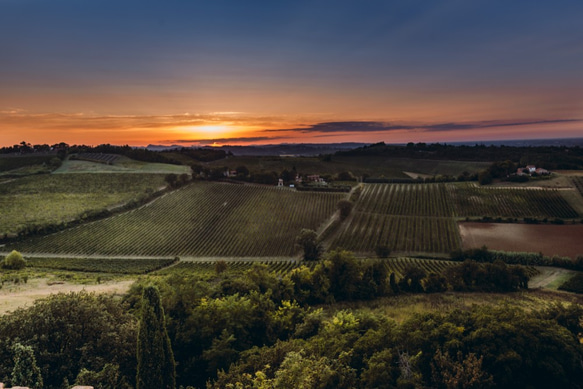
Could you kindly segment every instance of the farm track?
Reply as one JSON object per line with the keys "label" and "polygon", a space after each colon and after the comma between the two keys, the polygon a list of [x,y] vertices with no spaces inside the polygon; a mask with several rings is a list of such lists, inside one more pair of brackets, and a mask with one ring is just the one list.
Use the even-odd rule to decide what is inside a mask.
{"label": "farm track", "polygon": [[551,289],[556,289],[559,285],[555,285],[557,281],[562,279],[567,278],[571,275],[577,273],[574,271],[560,268],[552,267],[545,267],[537,266],[536,269],[540,272],[529,280],[529,289],[548,288],[554,285]]}

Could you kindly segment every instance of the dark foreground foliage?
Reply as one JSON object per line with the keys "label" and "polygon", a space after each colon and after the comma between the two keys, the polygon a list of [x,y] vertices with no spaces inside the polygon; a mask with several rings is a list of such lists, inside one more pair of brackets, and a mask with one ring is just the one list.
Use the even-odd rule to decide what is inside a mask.
{"label": "dark foreground foliage", "polygon": [[[550,387],[577,388],[583,380],[583,347],[579,340],[583,333],[583,307],[576,305],[557,305],[549,309],[524,311],[515,307],[476,306],[470,309],[414,315],[399,324],[390,318],[382,305],[372,309],[353,309],[346,303],[340,308],[337,301],[366,300],[403,293],[426,293],[447,290],[485,290],[499,292],[523,288],[527,278],[516,268],[499,262],[485,265],[469,261],[453,267],[443,274],[427,274],[420,268],[407,268],[400,279],[387,272],[381,261],[358,261],[349,252],[335,251],[311,268],[303,266],[283,275],[271,272],[263,265],[238,274],[217,270],[214,275],[200,276],[183,272],[161,277],[146,277],[134,284],[124,301],[82,293],[55,296],[0,318],[0,376],[9,380],[15,368],[13,355],[16,343],[32,348],[46,388],[61,388],[64,381],[104,388],[124,388],[135,385],[138,319],[154,328],[162,319],[151,313],[147,322],[145,312],[163,312],[176,366],[176,385],[223,388],[395,388],[429,387],[434,388],[481,388]],[[144,306],[144,290],[151,290],[152,282],[159,289],[161,305]],[[388,297],[385,302],[401,297]]]}
{"label": "dark foreground foliage", "polygon": [[572,292],[576,293],[583,294],[583,273],[578,273],[568,280],[561,285],[558,289],[561,290]]}
{"label": "dark foreground foliage", "polygon": [[[64,381],[73,383],[82,369],[99,373],[108,363],[114,365],[115,381],[116,387],[123,388],[132,383],[135,377],[136,365],[136,321],[119,302],[111,298],[81,292],[77,293],[55,295],[36,303],[28,309],[21,309],[0,318],[0,377],[10,377],[13,369],[12,350],[15,342],[32,347],[43,378],[45,388],[60,388]],[[11,385],[20,385],[18,381]]]}

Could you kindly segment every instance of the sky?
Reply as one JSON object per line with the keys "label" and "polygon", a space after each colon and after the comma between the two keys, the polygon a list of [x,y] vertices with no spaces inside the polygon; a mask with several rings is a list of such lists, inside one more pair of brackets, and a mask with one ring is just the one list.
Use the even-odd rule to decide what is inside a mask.
{"label": "sky", "polygon": [[583,137],[583,1],[579,0],[451,0],[368,0],[290,1],[236,0],[188,1],[166,0],[0,0],[0,147],[18,143],[123,144],[138,146],[153,144],[201,145],[360,142],[436,142]]}

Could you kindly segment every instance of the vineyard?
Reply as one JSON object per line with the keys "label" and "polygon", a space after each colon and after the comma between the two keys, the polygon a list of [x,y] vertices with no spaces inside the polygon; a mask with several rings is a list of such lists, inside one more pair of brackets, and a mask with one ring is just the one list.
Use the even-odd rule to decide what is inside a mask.
{"label": "vineyard", "polygon": [[352,220],[338,235],[333,241],[331,247],[344,249],[356,252],[374,252],[377,246],[388,246],[392,251],[409,252],[422,252],[447,253],[460,248],[460,240],[457,225],[453,218],[411,217],[395,216],[364,212],[356,212]]}
{"label": "vineyard", "polygon": [[317,229],[335,210],[337,202],[346,195],[324,193],[298,192],[269,187],[201,182],[197,182],[175,192],[166,195],[138,209],[106,219],[90,223],[59,233],[26,241],[14,246],[24,252],[65,253],[83,256],[94,254],[117,256],[133,255],[138,256],[178,256],[269,257],[292,256],[297,253],[295,238],[302,228]]}
{"label": "vineyard", "polygon": [[461,242],[455,217],[475,217],[479,216],[523,218],[528,217],[553,218],[576,218],[578,214],[563,197],[559,190],[548,190],[480,187],[474,184],[440,184],[366,184],[356,204],[352,216],[332,240],[330,245],[333,249],[339,247],[359,253],[370,253],[380,246],[386,246],[393,251],[447,253],[460,248]]}
{"label": "vineyard", "polygon": [[73,271],[92,272],[123,274],[143,274],[169,266],[176,261],[173,259],[134,259],[120,258],[106,259],[84,258],[27,258],[27,267],[43,268]]}
{"label": "vineyard", "polygon": [[[410,258],[391,258],[382,260],[388,273],[395,273],[396,277],[401,277],[407,267],[414,266],[418,267],[424,270],[428,273],[441,273],[451,266],[458,263],[452,261]],[[317,262],[301,262],[289,260],[283,261],[272,260],[270,261],[226,261],[226,272],[244,272],[259,264],[266,266],[268,271],[283,275],[301,266],[307,266],[313,269],[317,264]],[[196,261],[190,262],[186,261],[182,261],[176,265],[169,268],[157,271],[156,274],[210,273],[214,273],[216,261]],[[367,259],[362,260],[367,262]]]}
{"label": "vineyard", "polygon": [[89,161],[93,162],[109,164],[113,164],[121,156],[114,154],[92,153],[79,153],[75,155],[76,159]]}
{"label": "vineyard", "polygon": [[543,218],[575,218],[580,216],[563,197],[559,190],[547,189],[530,189],[481,187],[474,184],[449,184],[448,187],[450,196],[455,207],[455,214],[459,217],[478,217],[482,216],[522,218],[526,217]]}
{"label": "vineyard", "polygon": [[5,234],[15,234],[28,227],[62,223],[81,218],[86,213],[103,209],[143,198],[165,184],[163,175],[155,174],[138,175],[132,174],[99,175],[95,174],[79,174],[61,175],[49,174],[51,175],[31,176],[14,180],[7,184],[0,185],[0,238]]}
{"label": "vineyard", "polygon": [[446,189],[445,184],[394,184],[390,185],[384,184],[368,184],[364,188],[360,197],[356,210],[360,212],[369,212],[389,215],[420,216],[450,217],[453,216],[453,209]]}
{"label": "vineyard", "polygon": [[581,196],[583,196],[583,177],[579,176],[576,176],[571,178],[573,184]]}

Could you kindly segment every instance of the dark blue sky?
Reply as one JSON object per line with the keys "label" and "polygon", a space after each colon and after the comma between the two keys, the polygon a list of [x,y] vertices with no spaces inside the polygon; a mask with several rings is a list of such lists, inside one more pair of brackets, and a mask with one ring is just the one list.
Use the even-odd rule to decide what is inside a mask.
{"label": "dark blue sky", "polygon": [[[403,132],[402,136],[423,139],[425,126],[443,123],[494,120],[538,121],[583,119],[583,1],[242,1],[66,1],[0,0],[0,109],[5,120],[0,121],[0,133],[12,139],[14,127],[43,129],[45,135],[66,136],[65,128],[87,128],[79,116],[105,120],[114,117],[140,118],[139,125],[143,127],[150,117],[151,127],[169,129],[160,139],[179,135],[171,129],[186,126],[196,140],[205,135],[194,127],[221,124],[224,137],[245,132],[316,125],[320,122],[367,121],[421,123],[418,131]],[[533,127],[531,131],[544,136],[573,136],[583,128],[576,122],[558,126]],[[87,134],[110,136],[115,131],[129,131],[139,124],[129,119],[123,125],[111,122],[111,131],[87,130]],[[452,139],[469,139],[496,135],[475,130],[457,133]],[[187,113],[203,118],[181,124],[167,117]],[[381,130],[374,139],[392,141]],[[523,137],[524,125],[513,134]],[[143,142],[129,136],[127,142]]]}

